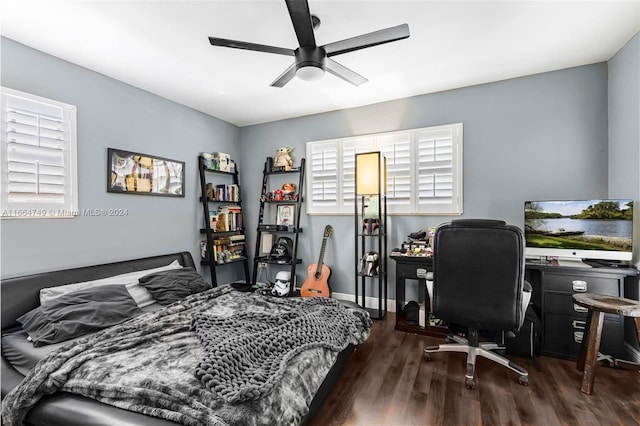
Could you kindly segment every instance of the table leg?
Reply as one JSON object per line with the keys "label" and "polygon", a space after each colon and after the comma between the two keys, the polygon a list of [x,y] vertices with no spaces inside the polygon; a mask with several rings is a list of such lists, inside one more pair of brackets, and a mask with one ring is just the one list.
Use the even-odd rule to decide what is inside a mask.
{"label": "table leg", "polygon": [[[588,326],[586,340],[582,340],[581,355],[578,361],[578,368],[583,370],[583,375],[581,391],[586,394],[591,394],[593,390],[593,385],[595,377],[595,371],[601,338],[604,317],[604,313],[599,311],[590,310],[587,319]],[[582,369],[580,364],[582,361]]]}

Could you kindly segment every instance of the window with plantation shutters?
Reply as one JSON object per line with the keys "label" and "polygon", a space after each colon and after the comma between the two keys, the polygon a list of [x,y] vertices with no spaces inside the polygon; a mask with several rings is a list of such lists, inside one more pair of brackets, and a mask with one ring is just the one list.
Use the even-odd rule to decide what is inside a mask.
{"label": "window with plantation shutters", "polygon": [[5,88],[1,89],[2,118],[1,176],[2,187],[1,202],[2,218],[74,217],[77,213],[76,156],[76,134],[75,128],[76,110],[74,106]]}
{"label": "window with plantation shutters", "polygon": [[309,204],[314,205],[318,212],[334,212],[338,207],[338,182],[337,178],[338,168],[338,146],[336,142],[317,143],[307,149],[307,159],[310,159],[310,166],[308,168],[311,178],[308,182],[310,187],[307,193],[311,195],[311,200]]}
{"label": "window with plantation shutters", "polygon": [[387,172],[386,185],[388,212],[392,214],[462,214],[462,123],[449,125],[400,131],[307,143],[307,157],[312,159],[313,165],[307,172],[308,193],[312,193],[313,197],[307,208],[308,214],[352,214],[354,209],[355,185],[355,154],[380,150],[386,159]]}

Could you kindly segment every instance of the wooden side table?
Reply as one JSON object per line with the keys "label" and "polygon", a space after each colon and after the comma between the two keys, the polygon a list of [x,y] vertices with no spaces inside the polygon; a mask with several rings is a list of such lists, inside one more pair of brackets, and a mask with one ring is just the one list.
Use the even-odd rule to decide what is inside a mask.
{"label": "wooden side table", "polygon": [[[633,300],[624,298],[590,293],[579,293],[572,296],[574,302],[579,305],[588,309],[586,337],[583,341],[577,363],[577,368],[583,372],[581,391],[586,394],[591,394],[593,390],[593,385],[595,377],[595,369],[600,345],[604,316],[605,313],[614,314],[633,318],[639,343],[640,341],[640,301]],[[640,363],[636,366],[640,369]]]}

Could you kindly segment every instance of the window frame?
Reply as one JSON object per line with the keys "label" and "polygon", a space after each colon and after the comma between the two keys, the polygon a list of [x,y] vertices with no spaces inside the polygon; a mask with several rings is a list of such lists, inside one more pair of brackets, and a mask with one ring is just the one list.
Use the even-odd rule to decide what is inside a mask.
{"label": "window frame", "polygon": [[[463,123],[454,123],[444,125],[316,141],[306,142],[307,167],[305,176],[309,201],[305,203],[307,215],[352,215],[354,210],[354,199],[355,179],[350,179],[352,172],[348,156],[353,155],[353,167],[355,167],[355,153],[378,151],[383,153],[393,150],[400,153],[398,167],[387,157],[387,189],[388,213],[392,215],[461,215],[463,211]],[[450,202],[443,202],[433,197],[422,203],[418,197],[420,185],[420,143],[425,142],[424,137],[432,134],[434,145],[450,136],[450,152],[445,149],[444,157],[451,156],[450,165],[445,161],[436,162],[435,154],[431,169],[450,170],[451,178],[449,182],[445,177],[445,192],[451,192]],[[314,184],[319,180],[314,178],[314,161],[323,147],[334,146],[336,151],[335,204],[319,206],[315,201]],[[395,202],[389,191],[391,187],[395,190],[404,194],[409,193],[409,197],[404,196],[403,202]],[[409,160],[407,165],[407,141],[409,145]],[[436,186],[434,182],[434,196]]]}
{"label": "window frame", "polygon": [[[0,218],[5,219],[71,218],[78,216],[78,182],[77,159],[77,106],[0,86],[0,123],[1,127],[0,150]],[[60,148],[62,159],[61,166],[54,166],[63,168],[61,177],[63,181],[62,188],[62,201],[44,200],[29,200],[9,201],[9,143],[17,143],[9,138],[9,130],[21,126],[8,119],[9,112],[14,113],[28,112],[38,116],[51,115],[46,112],[55,109],[60,110],[60,116],[55,118],[60,120],[63,137]],[[41,118],[37,118],[37,135],[45,128],[39,125]],[[35,159],[36,175],[39,176],[39,160]],[[39,148],[44,147],[39,143],[35,145]],[[36,185],[40,185],[36,179]],[[33,156],[38,157],[39,153]]]}

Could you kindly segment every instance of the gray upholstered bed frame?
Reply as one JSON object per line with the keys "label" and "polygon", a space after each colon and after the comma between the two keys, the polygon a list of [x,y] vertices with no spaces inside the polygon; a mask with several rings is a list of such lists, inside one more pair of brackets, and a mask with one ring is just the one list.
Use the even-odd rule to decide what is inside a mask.
{"label": "gray upholstered bed frame", "polygon": [[[0,283],[1,301],[1,325],[3,333],[14,330],[20,325],[15,320],[25,313],[39,306],[39,292],[41,288],[63,285],[71,283],[98,279],[130,272],[164,266],[176,260],[184,266],[196,267],[189,252],[177,253],[99,265],[64,270],[6,279]],[[128,411],[104,404],[82,396],[61,392],[43,398],[30,412],[26,419],[26,425],[109,426],[115,425],[124,426],[176,426],[176,423]],[[325,398],[337,380],[354,347],[350,344],[347,349],[340,353],[336,362],[311,403],[309,414],[302,420],[308,420],[319,410]],[[1,393],[3,397],[25,377],[12,367],[10,363],[3,356],[1,360]]]}
{"label": "gray upholstered bed frame", "polygon": [[[1,325],[3,333],[19,326],[16,319],[25,313],[39,306],[39,289],[78,282],[98,279],[130,272],[164,266],[177,259],[183,266],[195,266],[191,255],[187,252],[178,253],[92,266],[64,270],[6,279],[0,283],[1,299]],[[176,423],[131,412],[97,402],[88,398],[67,393],[57,393],[45,398],[31,410],[26,419],[27,425],[56,425],[82,426],[91,425],[108,426],[115,425],[166,425],[176,426]],[[2,356],[1,375],[2,398],[21,381],[24,377]],[[71,409],[73,416],[69,415]]]}

